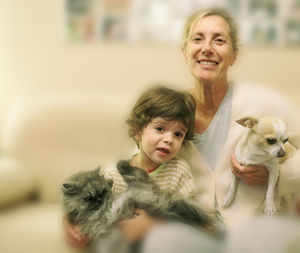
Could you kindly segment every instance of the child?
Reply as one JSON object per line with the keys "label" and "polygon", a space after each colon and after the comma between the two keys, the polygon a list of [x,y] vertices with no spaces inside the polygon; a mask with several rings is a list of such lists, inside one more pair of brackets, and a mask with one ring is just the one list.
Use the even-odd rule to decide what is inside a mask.
{"label": "child", "polygon": [[[130,137],[134,138],[138,148],[138,152],[129,159],[131,165],[140,168],[145,169],[160,189],[174,193],[178,193],[186,197],[192,197],[194,186],[193,179],[189,167],[186,162],[176,157],[177,154],[184,142],[193,138],[195,102],[192,96],[186,93],[177,91],[164,87],[155,87],[148,90],[139,98],[131,112],[128,120],[129,132]],[[143,237],[154,224],[157,224],[156,220],[151,218],[142,210],[135,210],[139,219],[125,220],[118,224],[122,232],[129,241],[134,241]],[[104,178],[113,180],[113,192],[120,193],[126,190],[127,186],[117,169],[115,163],[104,170]],[[89,244],[89,239],[81,235],[79,229],[66,223],[66,227],[67,239],[74,245],[78,247],[85,247]]]}
{"label": "child", "polygon": [[[138,148],[138,152],[129,159],[131,165],[146,170],[160,189],[174,193],[178,193],[186,197],[192,196],[194,187],[191,172],[186,162],[176,157],[177,154],[184,142],[193,138],[195,103],[191,95],[164,87],[155,87],[146,91],[138,100],[134,106],[127,121],[129,128],[130,137],[134,138]],[[113,191],[118,194],[126,189],[127,185],[118,171],[115,163],[104,171],[104,177],[113,180]]]}

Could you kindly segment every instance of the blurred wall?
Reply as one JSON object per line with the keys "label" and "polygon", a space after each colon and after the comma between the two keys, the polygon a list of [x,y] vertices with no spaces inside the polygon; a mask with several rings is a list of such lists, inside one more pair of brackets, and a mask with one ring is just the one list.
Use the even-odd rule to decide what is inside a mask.
{"label": "blurred wall", "polygon": [[[105,43],[83,44],[71,44],[65,41],[63,34],[63,1],[59,0],[46,1],[36,0],[14,0],[6,1],[2,0],[0,11],[0,116],[0,131],[2,121],[10,107],[19,96],[30,95],[37,95],[52,92],[63,94],[82,92],[100,92],[104,90],[112,90],[118,92],[128,90],[139,91],[153,81],[164,81],[184,88],[192,86],[191,78],[186,67],[178,44],[169,44],[151,43],[147,44],[135,43]],[[277,89],[300,105],[299,97],[300,91],[300,79],[298,62],[300,58],[300,48],[286,48],[276,47],[272,48],[250,47],[243,47],[232,73],[234,80],[242,80],[253,81],[270,85]]]}

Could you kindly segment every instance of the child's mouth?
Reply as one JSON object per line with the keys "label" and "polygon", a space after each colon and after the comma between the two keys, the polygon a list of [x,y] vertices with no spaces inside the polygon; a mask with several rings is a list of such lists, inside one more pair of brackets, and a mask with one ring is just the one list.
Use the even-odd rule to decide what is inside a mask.
{"label": "child's mouth", "polygon": [[157,149],[161,155],[166,156],[170,154],[170,150],[166,148],[157,148]]}

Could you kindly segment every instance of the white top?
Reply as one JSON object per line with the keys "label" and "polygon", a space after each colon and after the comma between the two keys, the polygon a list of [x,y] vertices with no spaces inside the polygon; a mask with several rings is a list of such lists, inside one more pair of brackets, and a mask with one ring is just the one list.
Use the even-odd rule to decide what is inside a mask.
{"label": "white top", "polygon": [[232,97],[232,85],[230,85],[225,96],[214,117],[210,124],[203,134],[199,134],[195,133],[194,136],[193,142],[197,149],[211,169],[214,170],[216,166],[216,163],[219,157],[220,152],[224,144],[229,130],[231,117]]}

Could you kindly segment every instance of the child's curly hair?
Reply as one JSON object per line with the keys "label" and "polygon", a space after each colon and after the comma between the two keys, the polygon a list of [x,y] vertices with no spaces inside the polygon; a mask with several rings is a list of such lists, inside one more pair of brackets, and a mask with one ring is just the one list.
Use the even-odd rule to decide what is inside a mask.
{"label": "child's curly hair", "polygon": [[142,94],[135,104],[127,120],[127,123],[129,127],[129,133],[130,137],[134,137],[141,132],[143,128],[149,124],[153,118],[160,117],[164,118],[168,120],[180,120],[187,127],[187,131],[185,136],[184,141],[193,139],[194,120],[195,110],[196,105],[193,97],[189,94],[185,92],[173,90],[163,86],[156,86],[149,89]]}

